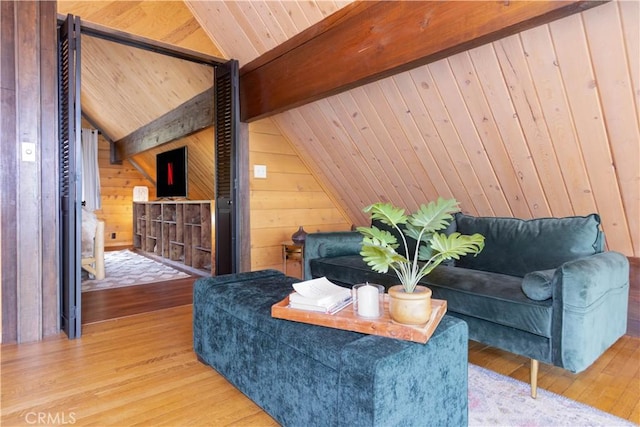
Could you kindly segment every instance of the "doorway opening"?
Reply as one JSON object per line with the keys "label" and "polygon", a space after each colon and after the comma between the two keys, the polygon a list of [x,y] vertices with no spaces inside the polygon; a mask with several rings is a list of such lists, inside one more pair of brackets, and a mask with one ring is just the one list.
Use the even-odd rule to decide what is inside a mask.
{"label": "doorway opening", "polygon": [[[238,137],[238,61],[220,59],[93,25],[82,23],[79,18],[70,16],[59,24],[72,21],[78,25],[77,50],[78,66],[82,71],[74,84],[81,96],[72,102],[73,112],[61,106],[59,117],[73,130],[68,135],[77,142],[82,120],[101,134],[110,148],[102,150],[102,156],[108,155],[110,165],[121,165],[126,162],[149,182],[152,190],[155,186],[155,158],[157,153],[181,143],[194,147],[194,169],[200,168],[209,181],[201,180],[197,184],[204,189],[195,198],[209,201],[212,206],[210,215],[214,224],[216,219],[225,226],[224,232],[211,230],[209,247],[216,247],[212,254],[222,252],[229,255],[228,259],[211,255],[209,265],[219,273],[235,272],[238,264],[239,217],[242,213],[236,199],[235,183],[240,168],[235,161],[235,147]],[[69,270],[61,281],[63,305],[62,324],[70,338],[78,337],[83,312],[80,274],[81,264],[78,257],[82,199],[75,190],[65,204],[76,214],[61,227],[61,241],[72,244],[60,254]],[[115,192],[107,196],[110,200],[125,201],[125,209],[103,212],[108,208],[103,202],[102,213],[106,228],[105,239],[116,238],[118,231],[111,231],[106,216],[134,225],[128,241],[133,246],[135,229],[131,199],[123,193]],[[194,116],[205,117],[203,111],[208,109],[209,123],[198,125],[180,135],[175,133],[175,122],[189,122]],[[126,179],[120,183],[117,177],[111,179],[118,190],[133,195],[133,187]],[[67,171],[72,181],[81,171],[81,165],[74,165],[78,169]],[[219,193],[224,195],[222,211],[216,200]],[[67,148],[75,155],[79,149],[78,145]],[[108,70],[114,73],[107,80],[102,73]],[[220,178],[220,170],[232,172]],[[133,85],[123,91],[125,81]],[[170,83],[180,87],[167,90]],[[119,227],[127,240],[125,227]],[[199,156],[198,150],[209,151]],[[85,81],[95,81],[90,87]],[[150,224],[156,219],[147,218]],[[61,69],[66,66],[61,60]],[[222,156],[219,147],[223,147]]]}

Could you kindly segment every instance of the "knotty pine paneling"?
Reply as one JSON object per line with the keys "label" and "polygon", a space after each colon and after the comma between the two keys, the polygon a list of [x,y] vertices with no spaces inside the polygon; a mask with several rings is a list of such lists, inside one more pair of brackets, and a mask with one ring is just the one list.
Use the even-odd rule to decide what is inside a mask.
{"label": "knotty pine paneling", "polygon": [[308,1],[271,1],[267,2],[249,1],[219,1],[213,2],[191,1],[184,1],[188,6],[224,57],[237,59],[241,66],[263,53],[273,48],[304,29],[328,16],[350,2],[327,0],[312,0]]}
{"label": "knotty pine paneling", "polygon": [[190,11],[182,1],[148,1],[144,2],[136,1],[121,2],[117,1],[75,1],[57,0],[58,12],[65,15],[69,13],[79,16],[86,21],[117,29],[135,35],[161,41],[221,58],[221,53],[211,40]]}
{"label": "knotty pine paneling", "polygon": [[[281,243],[288,240],[301,224],[307,232],[348,230],[352,226],[343,212],[321,184],[312,174],[288,141],[269,118],[249,124],[249,133],[251,249],[251,269],[273,268],[283,270]],[[172,142],[155,149],[136,155],[133,159],[150,176],[154,177],[155,153],[187,144],[189,152],[189,199],[214,199],[213,129],[209,128],[181,140]],[[253,178],[254,164],[267,165],[267,179]],[[299,274],[299,265],[291,265],[292,270],[287,274]]]}
{"label": "knotty pine paneling", "polygon": [[[123,161],[121,165],[110,163],[110,145],[100,134],[98,140],[98,162],[100,177],[102,208],[95,211],[97,218],[105,222],[105,247],[133,246],[133,213],[132,209],[133,199],[133,187],[138,186],[146,186],[149,191],[149,200],[155,199],[155,188],[153,184],[146,180],[142,174],[127,161]],[[112,238],[112,233],[115,233],[115,238]]]}
{"label": "knotty pine paneling", "polygon": [[141,167],[144,172],[155,181],[156,154],[184,146],[188,146],[188,199],[193,200],[212,200],[214,196],[214,144],[215,138],[212,127],[202,130],[191,135],[163,145],[133,156],[132,160]]}
{"label": "knotty pine paneling", "polygon": [[[639,110],[640,3],[624,1],[612,2],[450,57],[274,116],[273,120],[306,163],[309,169],[355,225],[369,222],[362,208],[375,201],[390,201],[410,209],[439,196],[457,198],[466,214],[533,218],[600,213],[609,248],[637,258],[640,253],[640,151]],[[223,53],[247,63],[343,6],[347,2],[307,2],[296,4],[274,1],[266,6],[259,2],[187,2],[193,13]],[[215,27],[218,21],[225,21],[224,29]]]}
{"label": "knotty pine paneling", "polygon": [[388,200],[413,210],[420,203],[441,195],[458,199],[464,212],[479,215],[532,218],[600,213],[609,248],[633,257],[639,254],[640,132],[637,118],[639,101],[637,64],[640,9],[638,2],[612,2],[413,70],[274,116],[275,121],[306,160],[310,168],[357,225],[369,222],[360,209],[373,201]]}
{"label": "knotty pine paneling", "polygon": [[[439,195],[459,199],[463,211],[471,214],[534,217],[576,215],[598,212],[602,217],[609,247],[634,257],[640,253],[639,182],[638,160],[640,148],[638,124],[639,86],[639,6],[637,2],[612,2],[404,73],[284,113],[273,118],[316,179],[354,224],[368,222],[361,209],[373,201],[386,200],[412,208]],[[339,9],[349,2],[186,2],[111,4],[92,2],[61,2],[61,12],[76,13],[91,21],[166,42],[171,36],[176,44],[202,51],[214,47],[219,54],[246,63]],[[282,191],[313,190],[314,181],[302,178],[295,184],[275,170],[271,182]],[[188,32],[209,34],[212,43],[199,38],[201,44],[185,45]],[[201,30],[194,29],[192,16],[203,26]],[[265,184],[254,182],[256,190]]]}
{"label": "knotty pine paneling", "polygon": [[[88,36],[82,36],[82,107],[85,114],[113,140],[118,140],[214,85],[211,67],[182,60]],[[220,53],[182,1],[144,2],[114,2],[58,1],[58,11],[63,14],[70,13],[81,17],[82,21],[101,25],[136,35],[219,57]]]}
{"label": "knotty pine paneling", "polygon": [[[288,141],[270,119],[263,119],[249,125],[250,167],[250,176],[251,266],[252,270],[271,268],[283,270],[282,249],[281,242],[290,241],[291,236],[301,224],[307,232],[348,230],[352,226],[344,213],[312,174]],[[253,168],[255,164],[267,166],[267,176],[265,179],[253,177]],[[287,268],[287,274],[298,275],[301,268],[298,263]]]}
{"label": "knotty pine paneling", "polygon": [[114,42],[88,36],[82,36],[82,82],[81,99],[83,111],[91,117],[97,126],[108,131],[108,136],[114,140],[121,139],[213,86],[213,68],[207,65],[202,65]]}

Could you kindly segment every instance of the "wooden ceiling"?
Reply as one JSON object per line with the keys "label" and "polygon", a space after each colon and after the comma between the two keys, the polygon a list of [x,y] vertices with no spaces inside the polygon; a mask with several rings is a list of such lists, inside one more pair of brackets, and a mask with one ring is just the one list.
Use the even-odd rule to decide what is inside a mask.
{"label": "wooden ceiling", "polygon": [[[113,140],[118,140],[212,86],[213,82],[213,71],[210,67],[88,36],[82,36],[82,86],[81,99],[83,112]],[[222,55],[202,29],[183,2],[129,1],[124,2],[116,1],[58,1],[58,12],[62,14],[70,13],[80,16],[82,20],[143,37],[164,42],[216,56]]]}
{"label": "wooden ceiling", "polygon": [[[82,39],[82,82],[81,99],[83,114],[111,140],[116,142],[213,86],[213,67],[174,58],[85,35]],[[218,57],[222,55],[183,2],[133,1],[58,1],[58,13],[64,14],[71,13],[88,22]],[[185,145],[190,146],[189,170],[200,172],[189,177],[190,196],[195,199],[211,199],[214,193],[213,172],[213,131],[208,129],[131,157],[130,161],[144,172],[153,182],[155,163],[155,155],[159,152]]]}
{"label": "wooden ceiling", "polygon": [[82,75],[81,103],[83,111],[102,129],[109,129],[109,137],[115,141],[121,139],[207,89],[213,86],[213,67],[195,63],[89,36],[83,36],[81,53]]}
{"label": "wooden ceiling", "polygon": [[[368,222],[361,209],[373,201],[388,200],[411,209],[440,195],[458,199],[464,212],[480,215],[514,216],[523,218],[601,213],[609,247],[630,256],[640,256],[640,63],[640,4],[623,1],[609,3],[441,60],[274,116],[273,120],[355,225]],[[59,13],[71,12],[93,22],[222,57],[239,59],[241,67],[349,3],[332,1],[211,1],[213,2],[59,2]]]}

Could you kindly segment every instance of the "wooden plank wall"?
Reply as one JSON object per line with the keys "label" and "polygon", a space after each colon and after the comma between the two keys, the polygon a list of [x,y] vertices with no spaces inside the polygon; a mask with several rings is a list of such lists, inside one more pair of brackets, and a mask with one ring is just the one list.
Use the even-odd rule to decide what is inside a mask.
{"label": "wooden plank wall", "polygon": [[[133,224],[132,219],[133,187],[138,186],[147,186],[149,193],[149,200],[155,200],[155,186],[127,161],[124,161],[120,164],[110,164],[110,144],[100,135],[98,139],[99,149],[98,159],[99,167],[102,205],[102,209],[96,210],[96,216],[105,222],[105,248],[113,247],[132,246],[133,240]],[[116,237],[111,237],[114,232]]]}
{"label": "wooden plank wall", "polygon": [[191,200],[209,200],[214,198],[214,138],[213,128],[209,127],[186,137],[164,144],[160,146],[143,152],[134,156],[133,159],[149,177],[155,180],[155,160],[158,153],[181,147],[186,145],[188,148],[188,198]]}
{"label": "wooden plank wall", "polygon": [[[59,329],[58,302],[57,175],[57,95],[56,2],[22,2],[2,1],[0,5],[0,24],[1,29],[0,52],[2,59],[0,66],[0,79],[2,114],[0,122],[2,138],[1,227],[0,273],[2,280],[2,342],[30,342],[57,333]],[[35,144],[36,162],[21,161],[21,147],[24,142]]]}
{"label": "wooden plank wall", "polygon": [[[282,242],[291,241],[291,236],[302,225],[307,232],[350,230],[351,224],[342,210],[312,173],[290,143],[270,119],[264,119],[249,124],[250,164],[250,174],[249,183],[251,191],[250,197],[251,227],[251,266],[253,270],[266,268],[283,269]],[[254,178],[253,173],[253,165],[267,165],[267,178]],[[295,275],[300,273],[298,262],[286,274]]]}
{"label": "wooden plank wall", "polygon": [[[281,242],[290,240],[290,236],[302,225],[307,232],[337,230],[347,230],[352,226],[335,202],[312,174],[288,141],[269,118],[252,123],[249,127],[250,164],[251,248],[251,269],[273,268],[283,270]],[[131,224],[131,195],[133,185],[146,185],[150,187],[150,201],[155,198],[152,184],[144,179],[136,170],[108,164],[108,144],[101,139],[100,170],[103,201],[103,208],[97,215],[105,220],[106,245],[132,245]],[[189,152],[189,198],[193,200],[204,200],[213,199],[214,168],[213,149],[213,129],[209,128],[189,136],[133,157],[147,175],[154,177],[155,154],[187,144]],[[267,179],[253,178],[253,164],[267,165]],[[300,264],[293,263],[289,274],[299,274]],[[111,232],[116,232],[117,241],[110,240]]]}
{"label": "wooden plank wall", "polygon": [[[422,201],[450,195],[461,201],[462,209],[470,214],[530,218],[600,213],[609,248],[631,256],[638,256],[640,245],[639,183],[638,176],[639,137],[637,100],[638,2],[613,2],[410,71],[280,114],[274,118],[323,183],[336,189],[335,197],[356,224],[367,223],[361,208],[382,198],[415,209]],[[385,180],[378,171],[385,170]]]}
{"label": "wooden plank wall", "polygon": [[[476,215],[534,218],[600,213],[609,248],[634,258],[640,255],[639,145],[638,107],[640,99],[640,3],[636,1],[614,1],[397,75],[276,115],[273,119],[351,219],[357,225],[369,222],[361,208],[381,199],[413,209],[421,203],[441,196],[458,198],[464,211]],[[190,8],[224,54],[246,64],[341,7],[344,2],[187,2]],[[384,45],[383,35],[377,41]]]}

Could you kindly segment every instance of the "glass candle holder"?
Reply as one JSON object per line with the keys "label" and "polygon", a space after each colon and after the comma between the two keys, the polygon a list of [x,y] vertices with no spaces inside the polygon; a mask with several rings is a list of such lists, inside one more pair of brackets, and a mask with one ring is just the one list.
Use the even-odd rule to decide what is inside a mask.
{"label": "glass candle holder", "polygon": [[385,289],[382,285],[367,283],[354,285],[352,288],[353,309],[358,316],[365,318],[379,318],[384,312],[383,300]]}

